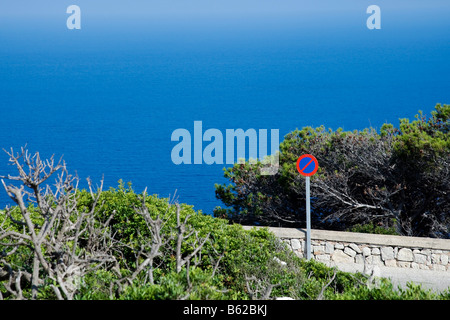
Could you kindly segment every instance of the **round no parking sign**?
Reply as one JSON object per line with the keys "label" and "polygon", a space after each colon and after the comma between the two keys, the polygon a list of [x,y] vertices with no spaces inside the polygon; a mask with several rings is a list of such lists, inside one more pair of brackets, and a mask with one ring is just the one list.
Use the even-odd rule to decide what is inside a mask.
{"label": "round no parking sign", "polygon": [[300,174],[306,177],[309,177],[313,175],[317,172],[319,166],[317,160],[314,156],[309,154],[305,154],[305,155],[300,156],[297,161],[297,169]]}

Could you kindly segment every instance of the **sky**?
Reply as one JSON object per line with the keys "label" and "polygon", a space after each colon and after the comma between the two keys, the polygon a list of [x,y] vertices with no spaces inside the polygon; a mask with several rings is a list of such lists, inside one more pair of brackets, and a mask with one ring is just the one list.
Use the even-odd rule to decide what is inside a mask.
{"label": "sky", "polygon": [[[446,37],[450,32],[450,1],[446,0],[266,0],[129,0],[125,1],[109,0],[35,0],[1,0],[0,5],[0,51],[6,51],[10,48],[27,48],[37,53],[41,45],[46,50],[49,46],[65,45],[64,41],[56,43],[55,39],[59,38],[77,44],[76,38],[84,38],[83,49],[89,50],[89,41],[94,46],[113,45],[121,41],[137,43],[150,37],[185,42],[195,39],[197,46],[219,42],[239,43],[239,39],[246,42],[268,38],[275,33],[277,38],[292,42],[292,33],[301,35],[304,40],[309,34],[312,41],[320,43],[320,36],[324,33],[335,33],[338,40],[345,45],[345,38],[357,37],[359,32],[366,36],[377,36],[367,33],[366,21],[369,16],[366,12],[368,6],[375,4],[381,7],[382,35],[412,37],[421,34],[422,38],[431,37]],[[74,4],[81,8],[82,30],[77,33],[71,32],[66,28],[66,20],[71,15],[66,13],[67,7]]]}
{"label": "sky", "polygon": [[[353,13],[361,13],[364,17],[366,8],[370,5],[377,5],[388,14],[395,14],[398,19],[433,19],[438,15],[449,12],[450,2],[446,0],[341,0],[194,0],[129,0],[125,1],[111,0],[37,0],[33,1],[25,0],[3,0],[0,4],[0,16],[13,18],[18,21],[21,19],[59,17],[63,18],[67,7],[71,5],[78,5],[86,15],[98,18],[102,17],[118,19],[135,19],[157,17],[171,20],[209,18],[233,18],[258,19],[263,20],[269,17],[276,17],[280,19],[290,16],[319,20],[323,18],[334,19]],[[331,21],[327,20],[321,22],[327,24]]]}

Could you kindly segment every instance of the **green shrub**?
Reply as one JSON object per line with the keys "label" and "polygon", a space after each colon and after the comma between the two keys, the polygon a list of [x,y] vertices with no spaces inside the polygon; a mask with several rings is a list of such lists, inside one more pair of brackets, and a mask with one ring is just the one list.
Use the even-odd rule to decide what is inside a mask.
{"label": "green shrub", "polygon": [[[367,285],[367,277],[361,274],[353,274],[342,272],[313,260],[307,261],[296,256],[291,249],[266,228],[254,228],[245,231],[240,224],[231,224],[226,220],[205,215],[184,204],[180,206],[180,220],[184,221],[188,215],[187,228],[194,231],[182,244],[182,256],[184,257],[193,251],[199,240],[208,236],[208,240],[199,253],[190,263],[189,274],[187,264],[177,273],[174,252],[176,229],[176,207],[167,200],[152,196],[146,196],[145,203],[153,219],[159,216],[165,221],[161,232],[166,240],[166,245],[161,248],[162,254],[153,265],[153,284],[148,279],[148,269],[142,271],[131,283],[123,278],[132,275],[137,265],[136,254],[148,241],[151,235],[148,227],[142,216],[135,210],[141,203],[141,195],[136,194],[129,184],[126,188],[122,182],[118,188],[102,191],[100,204],[94,214],[99,225],[111,218],[110,228],[117,242],[113,249],[116,258],[119,262],[120,271],[107,264],[82,277],[75,299],[81,300],[136,299],[243,299],[287,296],[298,299],[450,299],[450,290],[439,294],[435,294],[412,284],[405,290],[395,289],[388,280],[383,279],[378,286]],[[26,247],[22,247],[13,254],[7,257],[9,263],[17,267],[30,269],[33,251]],[[38,299],[57,299],[50,285],[58,285],[46,279],[39,292]],[[88,210],[92,204],[86,191],[80,191],[78,204]],[[4,282],[0,281],[0,289],[4,297],[7,298]],[[30,288],[24,288],[24,297],[30,297]],[[4,221],[4,228],[9,223],[5,216],[4,212],[0,212]],[[18,228],[12,224],[8,228]]]}
{"label": "green shrub", "polygon": [[[358,224],[353,226],[348,230],[351,232],[367,233],[374,234],[399,235],[394,227],[386,227],[378,225],[376,225],[372,222],[370,222],[366,224]],[[395,225],[395,221],[393,224]]]}
{"label": "green shrub", "polygon": [[142,286],[137,282],[130,286],[127,286],[123,293],[118,298],[122,300],[173,300],[178,299],[201,300],[210,299],[214,300],[229,299],[227,292],[221,287],[221,283],[211,276],[211,272],[203,270],[199,268],[193,268],[189,270],[189,285],[187,281],[187,269],[184,269],[179,273],[172,271],[159,277],[157,284],[147,284]]}

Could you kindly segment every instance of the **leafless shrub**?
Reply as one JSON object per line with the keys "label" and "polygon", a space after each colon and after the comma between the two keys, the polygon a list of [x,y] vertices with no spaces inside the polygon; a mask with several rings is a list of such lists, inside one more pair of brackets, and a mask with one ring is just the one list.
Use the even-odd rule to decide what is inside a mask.
{"label": "leafless shrub", "polygon": [[[14,208],[6,207],[5,212],[11,223],[4,221],[0,226],[0,239],[3,248],[0,263],[0,273],[1,279],[9,279],[6,288],[9,294],[19,299],[23,298],[22,287],[27,284],[31,285],[32,299],[36,299],[40,287],[46,282],[52,282],[51,286],[58,299],[73,299],[80,278],[86,274],[107,264],[116,264],[115,258],[111,253],[111,244],[108,226],[109,219],[104,225],[99,225],[94,219],[94,211],[98,202],[102,188],[102,184],[94,191],[89,180],[89,187],[91,196],[93,200],[93,205],[89,211],[81,211],[77,205],[78,178],[69,174],[65,164],[61,159],[56,163],[53,156],[48,160],[41,160],[39,153],[31,155],[26,148],[21,148],[21,152],[5,151],[9,156],[9,162],[19,171],[17,176],[2,176],[1,181],[7,193],[16,204],[20,213],[14,212]],[[23,266],[7,262],[6,257],[16,252],[21,247],[27,248],[31,251],[32,267],[29,271]],[[44,184],[53,174],[57,176],[53,187]],[[20,182],[20,185],[8,184],[4,181]],[[79,245],[83,239],[83,246]]]}

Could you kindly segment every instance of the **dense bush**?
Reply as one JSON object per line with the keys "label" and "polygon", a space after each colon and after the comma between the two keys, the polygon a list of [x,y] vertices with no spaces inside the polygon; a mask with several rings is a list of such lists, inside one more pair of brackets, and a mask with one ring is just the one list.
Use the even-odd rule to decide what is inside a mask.
{"label": "dense bush", "polygon": [[[117,269],[113,266],[101,268],[85,275],[80,281],[75,299],[133,299],[253,299],[285,296],[300,299],[449,299],[449,293],[435,294],[413,285],[405,290],[396,290],[388,280],[383,280],[379,286],[371,285],[366,276],[338,271],[313,260],[309,261],[299,258],[271,233],[265,227],[247,231],[237,224],[230,224],[225,220],[209,216],[193,210],[192,206],[181,205],[181,221],[189,214],[188,223],[197,233],[199,237],[210,235],[200,254],[193,259],[189,268],[185,267],[178,273],[175,267],[173,244],[169,242],[162,250],[161,259],[153,264],[154,282],[149,283],[147,270],[142,271],[133,281],[123,282],[134,270],[139,262],[136,259],[138,250],[148,241],[149,230],[142,216],[132,208],[138,206],[141,195],[136,194],[130,186],[126,187],[122,183],[118,188],[101,192],[101,204],[95,212],[99,224],[113,214],[111,228],[116,237],[115,254],[121,268]],[[171,205],[167,199],[162,199],[155,196],[147,196],[146,204],[153,216],[163,216],[165,222],[163,234],[168,235],[174,232],[176,221],[175,206]],[[5,258],[7,262],[17,268],[26,268],[31,263],[29,249],[22,247],[16,253]],[[50,287],[52,283],[47,280],[39,289],[38,299],[57,299]],[[194,234],[183,245],[183,257],[190,253],[196,244]],[[87,191],[79,191],[79,205],[89,207],[91,199]],[[5,298],[9,297],[3,285],[7,281],[3,278],[0,282],[0,290]],[[24,298],[30,298],[30,288],[24,286]],[[2,211],[2,221],[9,221]]]}
{"label": "dense bush", "polygon": [[[212,217],[193,210],[192,206],[182,205],[180,217],[182,221],[189,215],[188,224],[201,237],[209,236],[210,241],[206,242],[195,262],[197,266],[189,270],[190,280],[194,289],[188,297],[192,299],[198,298],[229,299],[249,299],[247,284],[251,275],[258,275],[254,281],[264,289],[272,284],[278,284],[271,293],[281,295],[295,295],[295,288],[301,287],[304,279],[300,267],[300,260],[295,258],[271,233],[263,229],[244,231],[241,225],[229,225],[228,221]],[[102,193],[97,213],[99,220],[106,220],[114,213],[111,223],[112,233],[116,235],[116,241],[125,244],[117,254],[122,269],[131,270],[136,267],[135,254],[150,236],[149,231],[142,216],[136,213],[133,208],[139,205],[139,197],[132,189],[121,184],[118,189],[111,189]],[[142,285],[143,274],[138,281],[141,285],[129,287],[116,298],[128,298],[149,297],[174,299],[183,297],[187,293],[186,268],[180,273],[176,273],[173,252],[175,244],[172,238],[165,248],[160,261],[156,261],[155,284]],[[169,238],[175,232],[176,226],[175,206],[171,205],[167,199],[161,199],[155,196],[146,197],[146,204],[153,217],[160,215],[165,222],[162,231]],[[183,255],[185,256],[194,250],[196,240],[193,234],[183,244]],[[83,192],[80,201],[83,205],[90,206],[88,192]],[[275,261],[274,257],[288,263],[288,268],[283,268]],[[109,284],[118,277],[110,276]],[[89,295],[99,290],[89,290]],[[108,287],[108,295],[110,286],[105,284],[100,287]],[[90,281],[99,281],[92,277]],[[89,286],[89,280],[85,283]]]}
{"label": "dense bush", "polygon": [[[193,210],[192,206],[182,205],[181,219],[190,214],[189,223],[202,237],[209,234],[212,241],[202,249],[202,263],[188,271],[192,288],[187,284],[186,267],[178,274],[170,258],[159,265],[156,274],[155,284],[143,284],[144,274],[119,294],[111,294],[110,288],[118,277],[110,271],[101,270],[85,279],[77,299],[178,299],[182,298],[195,299],[239,299],[262,298],[269,287],[273,286],[271,293],[264,298],[287,296],[297,299],[316,299],[322,294],[323,299],[449,299],[449,293],[435,294],[412,284],[406,290],[397,290],[387,279],[383,279],[380,286],[368,286],[367,277],[361,274],[354,274],[342,272],[313,260],[309,261],[299,258],[267,229],[261,228],[245,231],[240,224],[229,224],[226,220],[209,216]],[[118,189],[111,189],[102,193],[103,206],[98,209],[99,219],[106,219],[115,211],[112,227],[119,232],[119,240],[138,248],[149,235],[142,217],[132,210],[139,204],[139,197],[130,186],[126,187],[121,183]],[[153,215],[163,215],[167,218],[164,232],[171,232],[176,224],[175,215],[168,200],[153,196],[147,198],[147,204]],[[223,254],[216,272],[212,274],[215,261]],[[129,259],[122,265],[133,266],[133,260]],[[184,254],[193,249],[186,244]],[[121,253],[120,256],[127,260],[127,255]],[[132,272],[124,268],[121,273]],[[329,283],[335,272],[334,280]],[[86,205],[88,201],[81,201]],[[282,265],[279,261],[287,263]]]}
{"label": "dense bush", "polygon": [[358,224],[353,226],[348,230],[351,232],[367,233],[374,234],[382,234],[393,235],[397,235],[397,233],[394,227],[383,227],[379,225],[376,225],[372,222],[370,222],[366,224]]}
{"label": "dense bush", "polygon": [[[142,215],[137,212],[142,196],[135,193],[130,186],[126,187],[121,183],[118,188],[100,192],[99,204],[94,211],[96,224],[102,225],[109,219],[109,232],[115,244],[113,250],[118,265],[111,264],[91,272],[80,279],[79,289],[73,298],[78,299],[178,299],[182,298],[199,299],[245,299],[262,297],[268,287],[276,285],[269,294],[296,296],[298,288],[302,288],[303,278],[300,263],[275,237],[266,230],[244,231],[241,225],[229,225],[228,221],[211,217],[195,211],[189,205],[180,205],[180,219],[187,222],[187,228],[191,231],[182,244],[182,256],[185,257],[194,251],[200,240],[208,238],[200,252],[192,257],[190,267],[185,266],[178,272],[176,268],[175,253],[177,226],[176,206],[169,203],[168,199],[161,199],[155,196],[145,196],[145,204],[153,218],[161,217],[164,222],[160,232],[166,244],[161,247],[161,255],[154,261],[153,265],[139,273],[137,277],[129,281],[129,277],[144,259],[141,250],[147,245],[151,236],[151,231]],[[14,254],[5,255],[0,265],[4,278],[0,278],[0,291],[4,298],[11,297],[4,285],[8,283],[7,268],[12,267],[16,273],[22,270],[30,270],[32,264],[33,250],[26,246],[19,246]],[[77,201],[80,211],[89,212],[93,203],[93,198],[87,190],[77,191]],[[39,299],[53,299],[57,298],[50,286],[58,284],[46,278],[39,288]],[[10,219],[5,212],[0,212],[4,230],[21,232],[23,226]],[[31,298],[30,283],[23,283],[22,294],[24,298]],[[86,238],[80,237],[80,251],[88,245]],[[150,282],[147,274],[149,268],[153,269],[154,282]],[[286,262],[288,267],[281,267],[274,257]],[[16,212],[18,208],[14,208],[8,212]]]}
{"label": "dense bush", "polygon": [[450,105],[438,105],[428,118],[421,113],[412,121],[401,119],[398,129],[391,124],[384,124],[378,133],[373,127],[360,131],[326,130],[323,126],[316,128],[306,127],[287,134],[280,146],[280,165],[278,173],[271,176],[260,174],[261,162],[255,165],[239,164],[225,170],[225,175],[232,183],[228,185],[216,185],[216,195],[228,208],[216,208],[215,215],[238,223],[278,226],[305,227],[305,179],[299,175],[296,169],[296,160],[301,154],[311,153],[319,160],[319,170],[311,179],[312,227],[321,229],[348,230],[357,225],[373,224],[373,231],[387,229],[401,235],[450,238]]}

